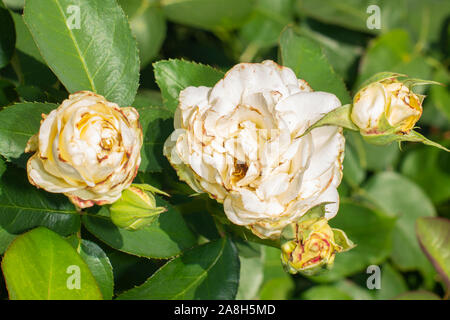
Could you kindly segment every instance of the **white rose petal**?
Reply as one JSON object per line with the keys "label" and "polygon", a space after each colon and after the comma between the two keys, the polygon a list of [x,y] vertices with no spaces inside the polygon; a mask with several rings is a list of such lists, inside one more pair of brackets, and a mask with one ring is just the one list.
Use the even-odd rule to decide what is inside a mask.
{"label": "white rose petal", "polygon": [[75,205],[82,208],[98,204],[112,203],[120,197],[122,190],[130,186],[140,164],[140,149],[142,145],[142,131],[138,120],[139,115],[133,107],[121,108],[117,105],[107,101],[104,97],[88,91],[82,91],[71,95],[57,109],[50,112],[43,121],[38,134],[30,139],[30,146],[37,137],[38,145],[36,152],[29,160],[27,166],[28,177],[31,183],[50,192],[66,194]]}
{"label": "white rose petal", "polygon": [[223,203],[225,213],[231,222],[248,228],[261,238],[277,238],[285,226],[299,218],[316,205],[327,202],[327,218],[335,216],[338,206],[337,188],[341,180],[344,145],[342,130],[336,127],[318,128],[301,137],[302,133],[325,114],[341,105],[335,95],[323,92],[313,92],[305,81],[297,78],[292,70],[278,65],[271,60],[260,63],[245,63],[236,65],[213,88],[189,87],[180,93],[180,103],[176,112],[174,125],[177,129],[165,143],[164,153],[177,171],[180,178],[185,181],[197,192],[207,192],[212,197]]}

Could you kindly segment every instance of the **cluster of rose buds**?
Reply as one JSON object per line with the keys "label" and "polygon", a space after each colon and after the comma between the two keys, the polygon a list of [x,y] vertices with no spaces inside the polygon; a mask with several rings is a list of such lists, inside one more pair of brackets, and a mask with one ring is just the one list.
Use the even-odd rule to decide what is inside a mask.
{"label": "cluster of rose buds", "polygon": [[[231,223],[249,228],[258,238],[281,239],[282,262],[287,272],[311,274],[332,265],[336,254],[355,247],[342,230],[331,228],[327,222],[337,214],[339,204],[338,187],[341,181],[345,142],[343,128],[358,130],[369,143],[384,144],[394,141],[416,141],[446,149],[412,130],[422,114],[423,96],[411,91],[414,86],[434,82],[412,79],[393,73],[381,73],[368,80],[356,94],[352,104],[343,106],[335,95],[325,92],[314,92],[307,82],[297,78],[294,72],[271,61],[259,63],[244,63],[236,65],[213,87],[187,87],[179,94],[179,104],[174,117],[175,130],[165,143],[163,152],[177,172],[178,176],[197,192],[204,192],[223,205],[225,214]],[[29,140],[26,151],[36,153],[28,160],[27,170],[30,183],[49,192],[64,193],[79,208],[108,204],[111,219],[118,227],[137,230],[153,222],[166,209],[156,204],[155,193],[164,193],[146,184],[132,184],[140,163],[140,151],[143,141],[138,112],[132,107],[121,108],[98,94],[83,91],[72,95],[43,119],[39,132]]]}

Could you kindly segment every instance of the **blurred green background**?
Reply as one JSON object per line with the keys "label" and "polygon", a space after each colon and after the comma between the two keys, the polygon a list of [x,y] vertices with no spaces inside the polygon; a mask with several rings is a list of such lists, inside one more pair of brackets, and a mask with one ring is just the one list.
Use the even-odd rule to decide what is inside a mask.
{"label": "blurred green background", "polygon": [[[128,17],[140,50],[141,64],[141,85],[134,105],[162,103],[154,77],[152,63],[161,59],[178,58],[204,63],[225,70],[240,62],[260,62],[266,59],[278,60],[278,36],[287,25],[293,25],[298,33],[320,44],[325,58],[345,82],[350,93],[363,81],[377,72],[388,71],[403,73],[413,77],[438,81],[445,86],[424,87],[422,93],[426,95],[423,115],[418,124],[420,133],[450,148],[450,75],[448,69],[450,61],[450,0],[400,0],[396,1],[328,0],[118,0]],[[338,255],[333,270],[317,277],[290,276],[281,269],[279,249],[243,242],[238,244],[241,260],[241,280],[237,299],[355,299],[436,298],[445,296],[445,286],[418,244],[415,227],[417,218],[438,216],[450,219],[450,154],[438,149],[414,143],[396,144],[381,147],[366,144],[357,133],[346,133],[347,140],[344,167],[344,178],[339,190],[342,199],[339,214],[329,223],[334,227],[342,228],[358,246],[349,252]],[[67,94],[43,61],[33,44],[20,16],[24,0],[3,0],[6,6],[15,12],[13,16],[17,38],[15,51],[9,64],[0,60],[0,107],[16,101],[61,101]],[[155,261],[130,256],[105,248],[114,267],[117,287],[126,289],[143,282],[160,264]],[[198,229],[198,219],[209,219],[205,216],[191,214],[204,206],[205,199],[201,198],[181,207],[192,228]],[[371,274],[366,271],[370,264],[381,268],[381,289],[368,290],[367,280]],[[154,184],[176,195],[185,186],[151,175]],[[380,10],[380,29],[368,29],[367,20],[375,13],[366,11],[374,3]],[[173,172],[168,172],[172,179],[176,179]]]}

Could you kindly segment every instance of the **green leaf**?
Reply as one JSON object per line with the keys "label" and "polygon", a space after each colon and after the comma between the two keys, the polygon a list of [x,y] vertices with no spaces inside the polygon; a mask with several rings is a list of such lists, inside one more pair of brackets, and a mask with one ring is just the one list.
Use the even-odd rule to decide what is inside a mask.
{"label": "green leaf", "polygon": [[363,52],[367,41],[367,35],[343,28],[336,28],[335,26],[325,25],[320,23],[315,20],[305,19],[300,21],[298,26],[300,35],[310,38],[320,44],[329,62],[333,67],[336,73],[341,76],[344,80],[352,77],[352,73],[355,71],[358,60]]}
{"label": "green leaf", "polygon": [[434,275],[434,271],[430,263],[422,252],[415,236],[415,222],[418,217],[430,217],[436,215],[435,208],[427,196],[422,189],[408,179],[394,172],[383,172],[372,177],[367,183],[364,188],[365,191],[364,196],[386,213],[386,215],[397,217],[393,235],[393,247],[391,255],[392,260],[400,269],[405,271],[414,270],[420,270],[430,283]]}
{"label": "green leaf", "polygon": [[14,12],[12,12],[12,19],[13,17],[16,33],[16,47],[17,63],[14,63],[14,58],[13,61],[14,71],[17,73],[18,79],[21,84],[33,85],[46,88],[53,85],[57,82],[57,79],[51,70],[47,66],[38,49],[34,41],[30,32],[26,26],[22,15]]}
{"label": "green leaf", "polygon": [[[435,204],[439,204],[446,201],[450,196],[450,175],[441,164],[449,163],[447,162],[444,157],[446,153],[438,149],[430,148],[424,146],[411,151],[407,154],[402,164],[401,173],[415,182],[423,189]],[[441,157],[445,161],[439,161]]]}
{"label": "green leaf", "polygon": [[0,154],[4,156],[8,161],[12,161],[24,165],[24,151],[29,138],[33,135],[38,133],[40,126],[40,122],[42,119],[42,114],[47,114],[57,106],[53,104],[37,103],[18,103],[11,106],[7,107],[0,111]]}
{"label": "green leaf", "polygon": [[26,0],[3,0],[4,3],[6,7],[15,10],[22,9],[24,7],[25,1]]}
{"label": "green leaf", "polygon": [[128,22],[123,12],[115,0],[79,0],[75,2],[71,0],[54,0],[48,1],[28,0],[24,10],[24,18],[45,60],[70,93],[82,90],[89,90],[103,95],[107,100],[115,102],[121,106],[129,106],[134,100],[139,80],[139,61],[136,41],[132,35]]}
{"label": "green leaf", "polygon": [[136,108],[137,109],[154,106],[163,106],[163,104],[162,97],[160,92],[155,90],[141,90],[143,89],[139,90],[136,96],[132,106]]}
{"label": "green leaf", "polygon": [[293,0],[281,0],[277,1],[269,0],[259,0],[252,13],[250,18],[243,26],[240,30],[240,36],[248,43],[259,48],[264,48],[271,47],[276,45],[280,34],[285,26],[293,20],[293,15],[292,8]]}
{"label": "green leaf", "polygon": [[340,100],[342,104],[350,103],[351,99],[343,81],[334,71],[323,52],[322,48],[311,39],[297,35],[292,27],[287,27],[280,36],[280,49],[282,64],[287,67],[291,68],[296,74],[298,78],[306,80],[314,91],[325,91],[335,94]]}
{"label": "green leaf", "polygon": [[239,251],[240,267],[240,273],[239,286],[236,298],[238,300],[248,300],[255,299],[262,283],[263,279],[264,257],[264,251],[261,245],[249,242],[236,242]]}
{"label": "green leaf", "polygon": [[431,74],[431,67],[426,63],[426,59],[419,53],[414,50],[413,44],[408,33],[403,30],[393,30],[382,35],[372,41],[362,60],[360,71],[355,87],[359,87],[364,81],[377,73],[387,71],[408,75],[410,77],[426,79],[430,78]]}
{"label": "green leaf", "polygon": [[238,288],[239,276],[239,260],[237,251],[235,246],[229,239],[223,238],[197,247],[170,261],[160,269],[143,284],[120,295],[117,299],[163,299],[167,300],[192,299],[224,299],[222,300],[234,299]]}
{"label": "green leaf", "polygon": [[444,150],[448,152],[450,152],[450,150],[443,146],[435,142],[430,140],[421,134],[413,130],[412,129],[409,133],[401,136],[400,135],[398,141],[407,141],[418,142]]}
{"label": "green leaf", "polygon": [[319,286],[315,286],[305,291],[301,296],[301,300],[352,300],[352,297],[345,292],[331,285],[321,285]]}
{"label": "green leaf", "polygon": [[444,67],[440,67],[435,73],[433,79],[444,84],[444,86],[432,86],[430,89],[430,99],[434,104],[442,113],[446,115],[448,121],[450,121],[450,93],[448,89],[450,82],[450,74]]}
{"label": "green leaf", "polygon": [[287,273],[284,270],[281,263],[281,252],[279,248],[265,246],[263,247],[264,253],[264,277],[262,286],[258,296],[262,300],[284,300],[289,298],[295,286],[292,277]]}
{"label": "green leaf", "polygon": [[162,11],[157,0],[119,0],[119,3],[127,16],[133,33],[137,40],[141,64],[141,68],[145,67],[158,53],[162,45],[166,35],[166,22]]}
{"label": "green leaf", "polygon": [[[2,263],[2,268],[9,294],[10,300],[57,300],[102,299],[101,293],[89,268],[68,242],[55,233],[45,228],[38,228],[18,237],[10,246],[4,256]],[[76,285],[79,280],[79,286]]]}
{"label": "green leaf", "polygon": [[114,284],[113,271],[112,266],[105,252],[95,243],[87,240],[80,239],[74,235],[67,239],[88,266],[98,285],[104,300],[111,300],[113,295]]}
{"label": "green leaf", "polygon": [[305,135],[315,128],[326,126],[338,126],[352,130],[357,130],[359,131],[357,126],[353,122],[351,119],[351,115],[352,105],[350,104],[346,104],[335,109],[331,111],[326,114],[320,119],[309,127],[302,135],[303,136]]}
{"label": "green leaf", "polygon": [[[440,38],[440,32],[445,26],[445,22],[448,17],[448,13],[450,10],[450,4],[445,0],[430,0],[425,2],[420,0],[399,0],[395,1],[387,0],[343,0],[339,1],[327,0],[319,2],[314,0],[297,1],[299,14],[311,16],[322,22],[341,26],[366,33],[384,33],[395,28],[400,28],[406,30],[418,44],[418,48],[422,48],[431,42],[437,42]],[[370,17],[375,17],[376,11],[367,11],[370,5],[377,5],[380,9],[379,14],[380,22],[380,29],[369,29],[367,24]]]}
{"label": "green leaf", "polygon": [[243,24],[253,8],[254,0],[248,0],[244,1],[240,0],[161,0],[161,5],[167,18],[174,22],[197,28],[215,31],[224,29],[226,30],[235,28]]}
{"label": "green leaf", "polygon": [[178,98],[180,91],[189,86],[206,86],[213,87],[224,75],[224,73],[209,66],[183,60],[163,60],[154,63],[154,71],[156,80],[161,90],[165,106],[170,110],[174,112],[178,105]]}
{"label": "green leaf", "polygon": [[2,31],[0,34],[0,68],[2,68],[8,64],[13,54],[15,46],[16,38],[14,23],[9,11],[2,6],[0,6],[0,27]]}
{"label": "green leaf", "polygon": [[367,266],[380,263],[387,258],[391,251],[392,231],[394,224],[394,220],[380,215],[368,207],[345,200],[340,205],[339,213],[329,222],[332,227],[342,229],[357,246],[349,251],[337,254],[332,269],[314,277],[308,277],[312,280],[322,282],[328,282],[335,281],[364,270]]}
{"label": "green leaf", "polygon": [[400,156],[400,150],[398,144],[394,142],[390,144],[381,146],[371,144],[365,141],[360,134],[356,132],[347,131],[345,132],[346,142],[346,146],[350,145],[356,153],[357,159],[362,169],[374,171],[383,171],[387,169],[393,169]]}
{"label": "green leaf", "polygon": [[140,115],[140,121],[143,131],[143,146],[141,150],[141,163],[139,169],[142,172],[149,172],[162,171],[163,163],[167,161],[162,153],[163,146],[166,139],[173,132],[173,126],[172,111],[163,106],[149,106],[137,108]]}
{"label": "green leaf", "polygon": [[363,165],[365,164],[362,160],[358,153],[358,152],[362,145],[362,139],[359,139],[359,145],[355,145],[353,140],[348,139],[349,132],[345,132],[346,141],[345,150],[345,155],[343,165],[343,179],[353,188],[359,186],[364,180],[366,176],[366,171]]}
{"label": "green leaf", "polygon": [[366,287],[362,287],[349,280],[345,279],[344,279],[333,284],[333,286],[350,296],[353,300],[373,300],[373,298],[371,292]]}
{"label": "green leaf", "polygon": [[10,233],[7,230],[3,229],[0,225],[0,255],[1,255],[5,252],[8,247],[16,237],[17,235]]}
{"label": "green leaf", "polygon": [[450,289],[450,220],[443,218],[431,218],[419,218],[416,222],[416,230],[418,239],[421,247],[424,252],[444,281],[448,289]]}
{"label": "green leaf", "polygon": [[419,290],[417,291],[413,291],[407,292],[396,297],[395,300],[441,300],[440,297],[435,294],[434,293],[423,290]]}
{"label": "green leaf", "polygon": [[135,255],[153,258],[169,258],[177,255],[196,244],[196,240],[178,211],[160,198],[156,197],[158,206],[168,207],[168,211],[158,217],[153,223],[146,227],[136,231],[129,231],[124,229],[118,228],[111,222],[107,208],[103,207],[95,216],[91,214],[83,216],[82,220],[87,229],[98,238],[110,246],[118,250]]}
{"label": "green leaf", "polygon": [[0,227],[13,234],[20,233],[37,226],[44,226],[53,230],[62,235],[67,235],[78,231],[80,226],[80,217],[75,208],[63,194],[52,194],[36,188],[29,183],[24,170],[17,169],[11,166],[7,170],[1,178],[0,183],[2,187],[0,197]]}
{"label": "green leaf", "polygon": [[401,274],[397,271],[387,262],[381,266],[381,288],[375,291],[375,295],[377,300],[387,300],[392,299],[408,290],[407,284]]}
{"label": "green leaf", "polygon": [[259,297],[260,300],[288,300],[295,286],[292,280],[288,277],[276,277],[278,278],[273,278],[266,282],[263,286],[260,292]]}
{"label": "green leaf", "polygon": [[310,16],[322,22],[332,24],[351,29],[368,33],[378,33],[379,29],[367,29],[367,19],[369,15],[366,11],[368,6],[373,3],[367,0],[366,1],[356,0],[342,0],[338,2],[331,0],[324,0],[320,2],[313,0],[305,0],[301,1],[297,1],[297,10],[299,14]]}

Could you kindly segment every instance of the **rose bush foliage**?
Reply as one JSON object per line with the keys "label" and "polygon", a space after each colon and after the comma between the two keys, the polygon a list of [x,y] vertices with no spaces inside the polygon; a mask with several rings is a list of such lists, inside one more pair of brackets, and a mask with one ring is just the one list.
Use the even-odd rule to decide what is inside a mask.
{"label": "rose bush foliage", "polygon": [[[407,1],[415,17],[402,15],[383,16],[381,29],[366,29],[367,1],[341,6],[332,1],[295,0],[211,1],[205,7],[202,1],[116,0],[28,0],[24,1],[4,0],[0,2],[0,208],[1,298],[24,299],[389,299],[443,298],[448,290],[448,203],[450,198],[448,157],[450,117],[448,59],[445,47],[445,13],[450,10],[448,2],[438,1],[424,9],[422,1]],[[80,291],[67,289],[68,265],[78,265],[85,279]],[[368,265],[381,266],[381,290],[369,290],[366,285]],[[422,29],[430,11],[434,21]],[[399,11],[385,2],[386,10]],[[46,269],[62,271],[49,274]]]}

